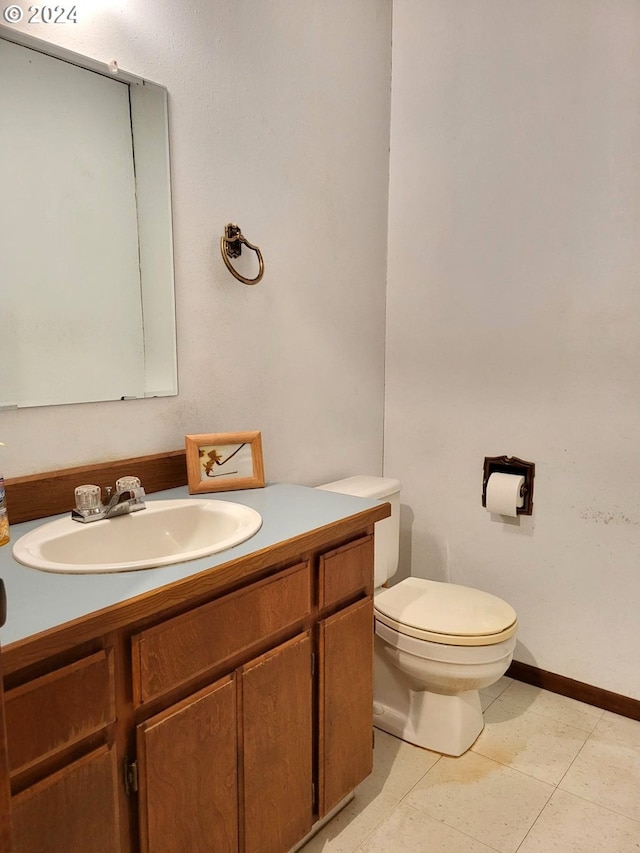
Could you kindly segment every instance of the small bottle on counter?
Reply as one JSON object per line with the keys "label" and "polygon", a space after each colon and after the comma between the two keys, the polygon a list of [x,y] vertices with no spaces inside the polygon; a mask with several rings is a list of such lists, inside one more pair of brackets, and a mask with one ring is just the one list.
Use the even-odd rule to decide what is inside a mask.
{"label": "small bottle on counter", "polygon": [[7,544],[10,540],[9,523],[5,499],[4,479],[0,476],[0,546]]}

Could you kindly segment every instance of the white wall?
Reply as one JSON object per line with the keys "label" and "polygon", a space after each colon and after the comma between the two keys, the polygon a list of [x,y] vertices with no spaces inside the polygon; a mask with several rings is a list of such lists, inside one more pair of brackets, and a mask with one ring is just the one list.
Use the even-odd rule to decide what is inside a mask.
{"label": "white wall", "polygon": [[[360,470],[380,474],[382,460],[383,393],[391,34],[391,4],[386,0],[327,0],[193,0],[129,0],[123,4],[95,0],[77,3],[78,24],[19,25],[24,31],[105,62],[115,59],[121,68],[165,85],[169,89],[180,395],[176,398],[51,407],[0,413],[1,464],[5,477],[179,448],[186,433],[261,429],[267,479],[314,483]],[[242,286],[227,273],[218,250],[224,224],[239,222],[247,239],[261,246],[267,267],[263,281],[255,287]],[[99,357],[108,359],[113,340],[97,343]]]}
{"label": "white wall", "polygon": [[[632,0],[394,0],[386,400],[385,473],[404,482],[404,572],[467,584],[497,593],[515,605],[520,621],[517,660],[628,696],[640,697],[637,650],[640,646],[639,368],[640,250],[640,5]],[[485,455],[513,454],[536,463],[534,515],[509,524],[489,515],[481,506],[482,466]]]}
{"label": "white wall", "polygon": [[[518,659],[625,695],[640,697],[636,650],[639,646],[638,367],[640,132],[638,111],[640,6],[633,0],[395,0],[388,308],[385,469],[404,481],[403,571],[488,588],[512,602],[521,616]],[[385,0],[259,0],[130,1],[122,4],[78,3],[78,25],[24,30],[167,85],[170,93],[180,393],[175,399],[69,406],[0,413],[3,474],[11,476],[180,447],[186,432],[262,429],[268,478],[311,483],[360,471],[377,474],[381,466],[391,4]],[[512,525],[492,519],[481,507],[482,458],[503,453],[536,461],[535,514]],[[268,268],[263,283],[247,289],[231,279],[218,254],[219,237],[227,221],[236,221],[263,250]]]}

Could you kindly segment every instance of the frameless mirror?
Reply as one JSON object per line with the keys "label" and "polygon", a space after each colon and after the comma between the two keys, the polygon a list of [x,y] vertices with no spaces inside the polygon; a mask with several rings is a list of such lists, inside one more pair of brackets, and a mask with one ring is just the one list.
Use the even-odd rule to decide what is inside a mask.
{"label": "frameless mirror", "polygon": [[2,281],[0,312],[0,408],[9,408],[174,395],[177,391],[176,341],[168,135],[167,89],[98,62],[2,27],[0,31],[0,269]]}

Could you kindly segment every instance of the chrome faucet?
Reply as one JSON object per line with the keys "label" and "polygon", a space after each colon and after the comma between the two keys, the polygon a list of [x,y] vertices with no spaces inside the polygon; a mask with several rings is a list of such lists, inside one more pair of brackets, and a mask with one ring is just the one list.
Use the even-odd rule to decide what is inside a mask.
{"label": "chrome faucet", "polygon": [[106,506],[104,512],[104,518],[111,518],[118,515],[130,513],[147,508],[144,501],[145,493],[144,488],[140,486],[121,490],[116,490]]}
{"label": "chrome faucet", "polygon": [[[145,492],[138,477],[121,477],[116,483],[115,492],[111,495],[106,506],[102,503],[100,486],[88,484],[77,487],[75,491],[76,505],[71,514],[71,519],[84,523],[111,518],[145,509]],[[109,488],[108,493],[112,493]]]}

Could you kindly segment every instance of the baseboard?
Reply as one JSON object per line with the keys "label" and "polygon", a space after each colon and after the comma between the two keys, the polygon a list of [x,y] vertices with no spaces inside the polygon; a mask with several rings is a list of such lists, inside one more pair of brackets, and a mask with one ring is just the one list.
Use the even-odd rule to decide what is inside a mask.
{"label": "baseboard", "polygon": [[640,700],[631,698],[556,674],[538,668],[529,664],[513,661],[505,675],[528,684],[534,685],[551,692],[571,698],[635,720],[640,720]]}

